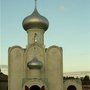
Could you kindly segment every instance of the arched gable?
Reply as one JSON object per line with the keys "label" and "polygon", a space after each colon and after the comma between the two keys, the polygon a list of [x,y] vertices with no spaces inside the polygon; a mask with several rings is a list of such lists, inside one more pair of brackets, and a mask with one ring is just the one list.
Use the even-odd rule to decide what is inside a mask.
{"label": "arched gable", "polygon": [[[25,72],[24,67],[25,62],[24,64],[24,49],[19,46],[12,46],[14,47],[10,47],[9,49],[9,53],[8,57],[9,55],[8,62],[9,71],[9,75],[8,79],[9,83],[10,87],[9,85],[9,90],[13,90],[13,88],[16,88],[17,89],[18,86],[18,90],[20,90],[21,84],[21,82],[20,82],[24,76]],[[16,86],[17,84],[17,87]]]}
{"label": "arched gable", "polygon": [[[62,90],[63,86],[62,88],[63,82],[62,84],[63,80],[62,78],[63,76],[63,62],[62,58],[63,60],[62,55],[62,48],[61,48],[57,46],[52,46],[48,48],[47,47],[46,54],[46,60],[44,61],[46,61],[45,65],[47,77],[48,77],[48,81],[50,84],[50,89],[52,90],[56,89],[54,90],[58,90],[61,89]],[[53,81],[55,82],[52,82]],[[58,86],[60,87],[57,87]]]}

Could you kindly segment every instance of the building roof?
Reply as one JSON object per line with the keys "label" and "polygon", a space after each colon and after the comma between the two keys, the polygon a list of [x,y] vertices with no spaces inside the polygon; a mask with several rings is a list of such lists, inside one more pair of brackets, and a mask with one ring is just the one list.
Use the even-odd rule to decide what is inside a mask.
{"label": "building roof", "polygon": [[4,74],[1,72],[0,73],[0,82],[7,82],[8,80],[8,76]]}

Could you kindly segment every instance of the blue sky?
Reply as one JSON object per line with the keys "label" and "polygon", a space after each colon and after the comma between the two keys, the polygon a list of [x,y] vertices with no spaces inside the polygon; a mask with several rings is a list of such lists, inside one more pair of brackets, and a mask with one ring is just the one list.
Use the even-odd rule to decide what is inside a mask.
{"label": "blue sky", "polygon": [[[49,21],[49,29],[46,31],[45,36],[45,46],[48,47],[52,45],[56,45],[62,47],[63,47],[63,60],[64,72],[73,71],[90,71],[90,0],[38,0],[38,10],[40,14],[46,17]],[[1,0],[0,11],[0,64],[8,64],[8,48],[12,46],[17,45],[24,47],[26,47],[27,43],[27,34],[23,28],[22,26],[22,22],[24,18],[32,13],[34,9],[34,0]]]}

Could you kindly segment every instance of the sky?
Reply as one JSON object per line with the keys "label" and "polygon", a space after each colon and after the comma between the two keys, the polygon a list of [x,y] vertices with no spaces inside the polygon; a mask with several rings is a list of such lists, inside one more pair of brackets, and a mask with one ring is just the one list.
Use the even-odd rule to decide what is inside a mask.
{"label": "sky", "polygon": [[[84,71],[90,71],[90,0],[38,0],[37,5],[38,10],[40,14],[46,17],[49,21],[49,27],[47,31],[45,32],[44,36],[45,46],[48,47],[54,45],[56,45],[63,48],[63,66],[64,72]],[[34,0],[0,0],[0,23],[0,64],[3,65],[3,64],[7,65],[8,63],[8,48],[13,46],[17,45],[21,46],[25,48],[27,44],[27,34],[25,30],[24,30],[22,26],[22,22],[24,18],[32,13],[34,9],[35,3],[34,5]]]}

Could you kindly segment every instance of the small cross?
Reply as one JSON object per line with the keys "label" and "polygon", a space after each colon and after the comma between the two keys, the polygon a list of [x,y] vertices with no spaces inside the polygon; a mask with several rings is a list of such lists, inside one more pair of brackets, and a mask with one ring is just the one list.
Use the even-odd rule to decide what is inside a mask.
{"label": "small cross", "polygon": [[35,0],[35,8],[37,8],[37,0]]}

